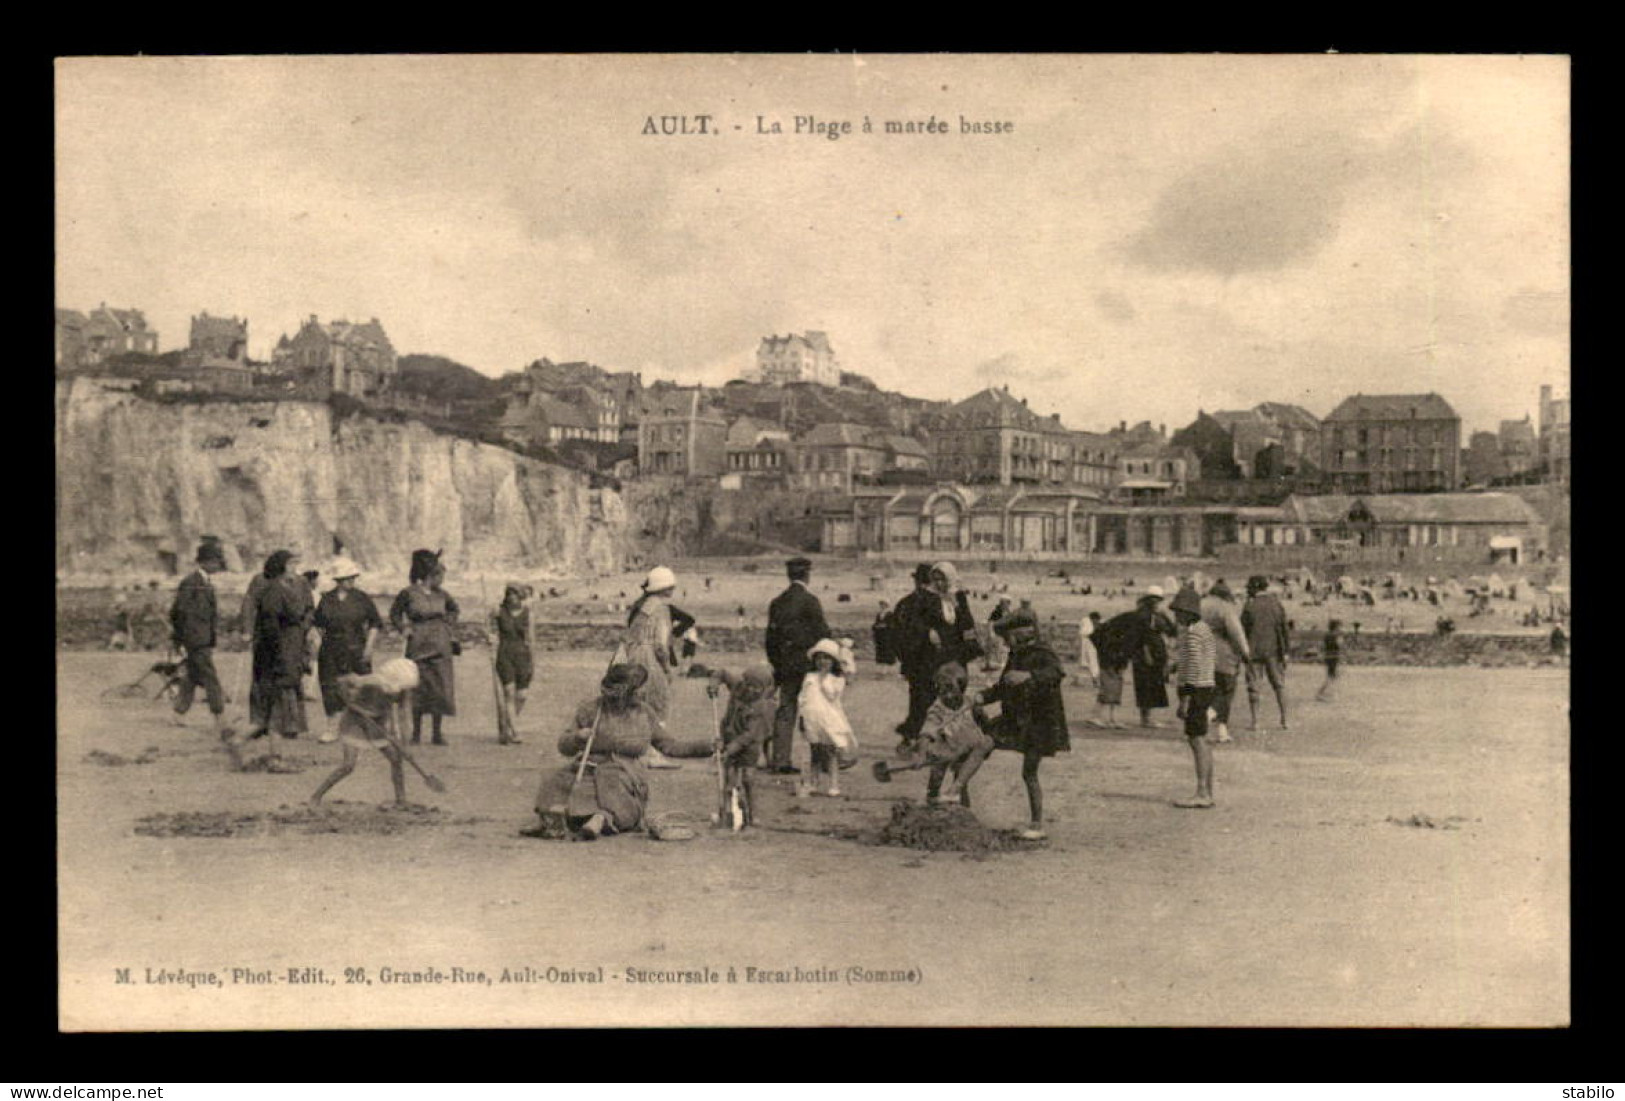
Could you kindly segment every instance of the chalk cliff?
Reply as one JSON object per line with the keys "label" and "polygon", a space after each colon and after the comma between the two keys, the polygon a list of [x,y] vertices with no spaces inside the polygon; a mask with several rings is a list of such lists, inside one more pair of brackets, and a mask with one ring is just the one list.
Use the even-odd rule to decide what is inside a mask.
{"label": "chalk cliff", "polygon": [[368,573],[402,574],[413,547],[444,548],[450,570],[577,574],[619,570],[626,558],[629,525],[620,493],[591,487],[588,476],[484,444],[444,435],[417,423],[386,423],[361,416],[337,418],[328,405],[315,402],[160,403],[108,388],[92,378],[59,379],[56,392],[57,567],[60,574],[167,573],[187,566],[200,534],[221,536],[232,572],[256,569],[267,553],[281,546],[298,550],[313,566],[331,555],[335,536]]}

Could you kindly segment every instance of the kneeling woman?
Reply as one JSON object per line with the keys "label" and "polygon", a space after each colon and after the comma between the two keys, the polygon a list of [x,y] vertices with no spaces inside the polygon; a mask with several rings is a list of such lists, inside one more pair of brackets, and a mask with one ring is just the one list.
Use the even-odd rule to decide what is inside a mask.
{"label": "kneeling woman", "polygon": [[[714,740],[685,742],[674,739],[653,718],[638,696],[650,675],[641,664],[622,663],[611,666],[602,681],[600,696],[580,704],[570,729],[558,741],[559,752],[572,760],[571,764],[545,775],[538,791],[534,807],[545,823],[560,821],[573,836],[589,840],[608,834],[634,831],[648,826],[649,786],[642,758],[651,745],[671,757],[704,757],[713,753]],[[665,836],[675,837],[675,831],[666,831]]]}
{"label": "kneeling woman", "polygon": [[389,761],[396,805],[406,805],[404,778],[399,740],[399,713],[408,694],[419,685],[417,664],[404,658],[386,662],[375,674],[340,674],[336,681],[336,689],[345,706],[337,727],[343,754],[342,762],[320,785],[309,802],[318,805],[330,789],[353,772],[362,749],[377,749]]}

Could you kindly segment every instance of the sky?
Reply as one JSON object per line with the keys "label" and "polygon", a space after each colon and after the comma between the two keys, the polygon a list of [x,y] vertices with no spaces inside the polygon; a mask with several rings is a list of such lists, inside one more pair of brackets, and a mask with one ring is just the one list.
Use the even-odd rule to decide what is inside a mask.
{"label": "sky", "polygon": [[[220,58],[62,59],[56,68],[56,297],[59,307],[140,307],[165,348],[184,346],[192,314],[247,316],[255,358],[308,317],[381,320],[398,351],[446,355],[495,377],[544,356],[713,386],[746,372],[763,335],[824,329],[845,368],[910,395],[952,401],[997,384],[1076,429],[1103,430],[1122,421],[1186,425],[1199,411],[1293,401],[1322,417],[1349,393],[1441,392],[1474,431],[1535,412],[1541,383],[1567,393],[1569,368],[1569,71],[1566,58],[1497,56],[739,56]],[[945,132],[885,133],[885,121],[946,122]],[[669,115],[704,133],[645,134]],[[963,133],[975,121],[1013,123],[1004,133]],[[832,141],[817,123],[852,124]]]}

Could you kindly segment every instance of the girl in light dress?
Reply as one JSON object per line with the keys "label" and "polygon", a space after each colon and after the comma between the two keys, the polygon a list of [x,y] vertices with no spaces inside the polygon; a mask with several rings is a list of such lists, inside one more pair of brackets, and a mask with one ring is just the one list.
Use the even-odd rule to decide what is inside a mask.
{"label": "girl in light dress", "polygon": [[851,639],[823,639],[808,651],[815,668],[804,677],[798,701],[798,723],[809,750],[810,764],[804,785],[798,785],[796,795],[819,794],[835,797],[840,795],[838,771],[856,764],[858,743],[842,703],[846,680],[855,670]]}

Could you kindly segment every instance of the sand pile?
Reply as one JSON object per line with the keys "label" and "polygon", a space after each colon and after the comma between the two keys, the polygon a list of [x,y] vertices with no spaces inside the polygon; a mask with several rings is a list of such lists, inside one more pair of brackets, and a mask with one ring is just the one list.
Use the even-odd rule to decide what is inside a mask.
{"label": "sand pile", "polygon": [[1422,813],[1417,813],[1405,818],[1390,816],[1385,820],[1392,824],[1410,828],[1455,830],[1460,828],[1468,819],[1462,816],[1450,816],[1437,819]]}
{"label": "sand pile", "polygon": [[878,843],[931,851],[950,851],[976,854],[1034,850],[1044,847],[1045,842],[1024,840],[1011,831],[990,829],[981,823],[969,809],[953,805],[936,807],[900,802],[893,806],[890,820],[878,835]]}
{"label": "sand pile", "polygon": [[95,749],[86,754],[85,761],[106,767],[119,767],[129,765],[142,765],[150,763],[160,757],[160,749],[156,746],[149,746],[136,756],[132,758]]}
{"label": "sand pile", "polygon": [[300,773],[311,767],[315,767],[319,763],[314,757],[278,756],[263,756],[247,762],[239,770],[243,773],[261,773],[284,774]]}
{"label": "sand pile", "polygon": [[370,805],[336,802],[322,806],[283,806],[274,811],[247,815],[224,812],[181,812],[153,814],[138,820],[134,832],[140,835],[159,837],[231,837],[289,832],[382,835],[392,835],[414,827],[464,825],[479,821],[470,817],[451,817],[437,808],[415,804],[398,807],[392,804]]}

